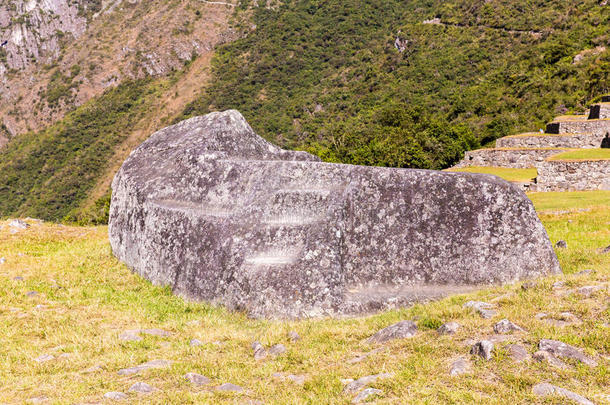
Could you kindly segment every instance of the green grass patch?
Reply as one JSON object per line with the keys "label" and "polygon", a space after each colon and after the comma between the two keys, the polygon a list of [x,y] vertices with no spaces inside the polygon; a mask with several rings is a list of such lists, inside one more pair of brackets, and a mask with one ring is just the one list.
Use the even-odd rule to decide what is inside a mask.
{"label": "green grass patch", "polygon": [[446,171],[490,174],[495,175],[507,181],[520,182],[528,182],[532,180],[537,176],[537,172],[536,168],[529,168],[523,169],[499,167],[487,167],[471,166],[473,167],[455,168],[449,169]]}
{"label": "green grass patch", "polygon": [[[187,302],[173,295],[168,288],[156,286],[136,275],[113,257],[108,243],[106,227],[77,227],[33,223],[29,229],[12,235],[6,222],[0,222],[0,254],[7,262],[0,265],[0,324],[8,326],[0,328],[0,398],[6,403],[24,403],[32,397],[47,397],[52,404],[104,403],[103,395],[110,391],[126,392],[133,383],[143,381],[159,389],[148,396],[130,394],[127,402],[135,404],[230,404],[260,401],[266,404],[349,404],[353,397],[342,393],[342,380],[391,371],[396,376],[370,384],[384,392],[377,402],[385,404],[437,404],[560,403],[563,399],[544,401],[531,395],[531,386],[544,380],[581,394],[596,403],[603,403],[609,376],[610,328],[603,326],[610,321],[606,292],[600,291],[587,299],[552,289],[553,282],[565,281],[565,292],[582,286],[607,283],[610,277],[610,255],[598,251],[610,242],[610,192],[530,194],[553,243],[561,238],[569,243],[567,249],[556,251],[565,275],[542,278],[536,287],[523,291],[518,283],[479,291],[366,317],[342,319],[317,319],[286,322],[255,320],[210,304]],[[574,364],[564,371],[536,361],[518,364],[508,358],[507,343],[520,342],[533,354],[541,338],[557,339],[580,347],[600,362],[594,369]],[[496,354],[490,362],[469,357],[467,339],[493,336],[492,325],[504,316],[527,330],[526,334],[512,334],[506,342],[496,344]],[[418,323],[419,333],[413,338],[393,341],[359,362],[349,361],[378,347],[367,344],[364,340],[384,326],[409,318]],[[285,355],[255,362],[250,345],[255,339],[267,346],[280,342],[289,350]],[[127,329],[159,327],[172,333],[170,337],[145,336],[141,342],[122,342],[117,337]],[[155,359],[173,360],[172,367],[146,371],[134,376],[118,376],[117,370]],[[486,320],[462,307],[465,300],[493,301],[501,315]],[[534,317],[540,311],[555,317],[568,310],[580,318],[583,323],[559,328]],[[450,362],[461,355],[472,359],[472,372],[455,378],[448,375]],[[186,372],[197,372],[211,378],[210,387],[194,387],[183,377]],[[458,321],[462,326],[454,336],[439,336],[434,329],[446,321]],[[247,391],[241,394],[218,393],[210,388],[226,382],[242,385]],[[304,374],[307,379],[303,386],[274,377],[273,373]],[[41,364],[33,360],[43,354],[52,354],[56,359]],[[297,331],[302,339],[291,343],[286,333]],[[190,339],[202,340],[202,346],[189,346]],[[94,365],[102,367],[93,373],[83,372]],[[595,271],[584,275],[575,274],[585,268]],[[35,290],[40,294],[29,297],[25,293]]]}
{"label": "green grass patch", "polygon": [[581,149],[573,150],[557,154],[549,158],[549,160],[585,160],[610,159],[610,148],[593,148],[591,149]]}

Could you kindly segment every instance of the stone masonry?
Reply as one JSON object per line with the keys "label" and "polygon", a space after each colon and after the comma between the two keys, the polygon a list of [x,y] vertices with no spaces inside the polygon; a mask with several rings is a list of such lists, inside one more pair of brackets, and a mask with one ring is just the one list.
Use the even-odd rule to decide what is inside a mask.
{"label": "stone masonry", "polygon": [[519,168],[537,168],[538,175],[533,183],[518,183],[527,191],[558,191],[610,189],[609,173],[610,169],[610,160],[583,160],[571,161],[552,159],[554,155],[569,150],[599,148],[606,133],[610,131],[610,97],[606,96],[598,103],[591,106],[588,115],[562,116],[547,124],[545,133],[528,133],[503,137],[497,140],[495,148],[483,149],[465,152],[465,158],[453,167],[458,168],[477,166]]}

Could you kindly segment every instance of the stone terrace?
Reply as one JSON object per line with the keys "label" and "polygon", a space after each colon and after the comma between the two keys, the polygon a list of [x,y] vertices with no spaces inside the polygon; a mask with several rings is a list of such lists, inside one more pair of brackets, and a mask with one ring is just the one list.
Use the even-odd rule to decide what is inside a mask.
{"label": "stone terrace", "polygon": [[610,189],[610,181],[606,180],[610,172],[610,160],[603,159],[570,161],[552,160],[553,156],[566,150],[599,148],[606,133],[610,132],[610,96],[604,96],[600,102],[591,106],[587,114],[561,116],[548,123],[545,132],[512,135],[497,139],[495,148],[488,148],[465,152],[465,157],[453,168],[478,167],[497,167],[523,169],[536,167],[539,176],[530,183],[517,183],[527,191],[556,191]]}

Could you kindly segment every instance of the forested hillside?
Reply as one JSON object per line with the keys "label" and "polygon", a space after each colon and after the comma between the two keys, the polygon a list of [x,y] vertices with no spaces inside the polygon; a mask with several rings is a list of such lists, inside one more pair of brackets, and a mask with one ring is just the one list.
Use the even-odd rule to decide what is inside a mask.
{"label": "forested hillside", "polygon": [[[442,169],[457,161],[465,150],[476,148],[509,133],[540,128],[554,115],[583,110],[591,99],[610,91],[610,6],[594,1],[546,0],[484,1],[448,0],[288,0],[274,4],[242,1],[238,7],[220,6],[238,14],[230,31],[220,23],[202,23],[215,15],[208,8],[216,5],[194,1],[179,9],[211,38],[210,44],[217,44],[210,74],[205,54],[164,70],[164,77],[139,68],[137,76],[120,75],[103,82],[111,88],[43,130],[16,137],[0,152],[0,216],[32,216],[56,220],[65,218],[96,222],[103,220],[111,176],[131,149],[163,124],[216,110],[239,109],[259,134],[286,148],[309,150],[328,161],[373,165]],[[160,38],[170,51],[176,38],[188,38],[196,33],[190,23],[173,27],[176,18],[161,19],[166,36],[146,26],[139,31],[134,25],[150,16],[157,3],[175,12],[178,2],[128,3],[92,26],[104,34],[83,36],[95,46],[79,41],[73,60],[66,57],[44,74],[64,85],[65,79],[84,74],[72,66],[103,48],[109,56],[107,66],[117,67],[110,56],[124,52],[110,47],[125,29],[134,29],[129,42],[142,47],[142,38]],[[30,92],[32,105],[47,105],[53,85],[40,92]],[[148,63],[142,52],[127,49],[138,61],[142,67]],[[228,44],[220,32],[236,33]],[[121,61],[129,66],[131,59],[124,57]],[[219,33],[210,32],[209,27],[218,27]],[[160,17],[174,15],[159,11]],[[37,116],[36,108],[26,114]]]}
{"label": "forested hillside", "polygon": [[256,28],[249,36],[219,49],[214,64],[214,81],[184,113],[184,117],[231,108],[239,109],[258,132],[283,146],[308,149],[328,160],[360,164],[441,169],[460,159],[463,151],[516,131],[541,128],[552,116],[571,110],[583,110],[592,98],[610,90],[610,54],[607,49],[610,39],[610,8],[595,1],[506,1],[424,0],[413,1],[387,0],[336,0],[324,1],[299,0],[285,2],[276,9],[257,8],[253,16]]}

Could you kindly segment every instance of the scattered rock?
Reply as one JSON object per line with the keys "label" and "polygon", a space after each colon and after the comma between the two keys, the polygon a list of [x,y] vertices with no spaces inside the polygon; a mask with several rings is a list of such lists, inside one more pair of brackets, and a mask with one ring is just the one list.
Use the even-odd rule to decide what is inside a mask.
{"label": "scattered rock", "polygon": [[539,344],[539,348],[552,354],[558,357],[564,358],[568,358],[576,360],[582,362],[582,363],[591,367],[597,367],[597,362],[593,359],[585,355],[581,350],[577,348],[557,340],[542,339]]}
{"label": "scattered rock", "polygon": [[9,224],[9,226],[16,229],[20,229],[24,230],[30,227],[30,225],[24,221],[19,219],[13,219]]}
{"label": "scattered rock", "polygon": [[540,351],[535,352],[533,356],[534,359],[540,362],[545,362],[554,367],[562,369],[566,369],[569,367],[565,363],[557,358],[552,354],[548,352],[543,350],[538,350]]}
{"label": "scattered rock", "polygon": [[405,320],[406,321],[401,321],[385,328],[379,331],[369,338],[367,340],[368,343],[383,343],[391,340],[398,339],[407,338],[415,336],[417,331],[417,327],[414,322]]}
{"label": "scattered rock", "polygon": [[472,346],[470,353],[474,355],[477,355],[488,361],[492,359],[492,352],[494,348],[494,344],[488,340],[481,340]]}
{"label": "scattered rock", "polygon": [[497,315],[496,311],[491,308],[495,307],[489,303],[478,301],[469,301],[462,306],[466,308],[471,308],[478,312],[483,319],[489,319]]}
{"label": "scattered rock", "polygon": [[537,282],[529,280],[531,281],[529,281],[524,282],[521,286],[522,290],[526,291],[537,287]]}
{"label": "scattered rock", "polygon": [[12,279],[15,281],[23,281],[24,279],[24,278],[20,276],[17,276]]}
{"label": "scattered rock", "polygon": [[272,356],[278,356],[286,352],[287,351],[286,347],[282,344],[277,344],[273,346],[268,350],[268,354]]}
{"label": "scattered rock", "polygon": [[382,395],[384,391],[377,389],[371,388],[367,388],[363,390],[352,400],[352,403],[356,404],[361,403],[366,400],[370,397],[376,395]]}
{"label": "scattered rock", "polygon": [[57,357],[60,359],[68,359],[72,357],[72,354],[70,353],[63,353]]}
{"label": "scattered rock", "polygon": [[40,294],[36,291],[30,291],[25,294],[28,297],[34,297]]}
{"label": "scattered rock", "polygon": [[33,397],[26,400],[26,403],[35,404],[43,403],[49,401],[49,398],[45,396],[40,396],[38,397]]}
{"label": "scattered rock", "polygon": [[559,240],[555,245],[555,247],[563,249],[567,248],[567,242],[563,240]]}
{"label": "scattered rock", "polygon": [[377,353],[381,352],[384,348],[377,348],[375,349],[370,351],[370,352],[362,354],[347,361],[348,364],[353,364],[358,363],[364,360],[370,356]]}
{"label": "scattered rock", "polygon": [[576,275],[587,275],[592,274],[595,272],[591,269],[585,269],[581,271],[576,273]]}
{"label": "scattered rock", "polygon": [[162,368],[167,367],[171,365],[171,361],[165,360],[154,360],[147,362],[137,366],[129,368],[119,370],[117,373],[120,375],[128,375],[135,374],[147,369],[156,368]]}
{"label": "scattered rock", "polygon": [[565,282],[563,281],[558,281],[554,283],[553,282],[552,289],[554,290],[561,289],[565,287]]}
{"label": "scattered rock", "polygon": [[452,321],[444,324],[440,326],[436,331],[440,334],[455,334],[460,327],[460,324],[456,322]]}
{"label": "scattered rock", "polygon": [[95,372],[103,371],[103,367],[99,365],[94,365],[96,366],[93,366],[81,371],[84,374],[97,373]]}
{"label": "scattered rock", "polygon": [[577,289],[577,293],[582,296],[586,298],[588,298],[596,292],[604,289],[604,287],[602,286],[597,285],[595,286],[587,286],[581,287]]}
{"label": "scattered rock", "polygon": [[167,331],[161,329],[155,328],[151,329],[144,329],[140,330],[140,333],[159,337],[167,337],[171,336],[171,333]]}
{"label": "scattered rock", "polygon": [[531,357],[527,350],[524,346],[517,344],[511,344],[506,346],[507,349],[512,360],[518,363],[530,360]]}
{"label": "scattered rock", "polygon": [[211,381],[209,378],[199,374],[190,372],[184,375],[184,377],[188,380],[194,385],[198,386],[205,385],[209,384]]}
{"label": "scattered rock", "polygon": [[129,392],[143,393],[146,394],[156,391],[156,388],[155,388],[148,384],[143,382],[137,382],[131,386],[128,391]]}
{"label": "scattered rock", "polygon": [[593,403],[584,397],[566,389],[547,383],[542,383],[532,386],[532,393],[535,395],[544,397],[549,396],[559,396],[567,398],[581,405],[594,405]]}
{"label": "scattered rock", "polygon": [[299,341],[301,339],[300,335],[296,332],[295,331],[291,331],[289,332],[288,333],[288,338],[293,342]]}
{"label": "scattered rock", "polygon": [[283,373],[278,372],[273,374],[273,377],[277,378],[281,380],[288,380],[298,385],[304,385],[304,384],[306,380],[307,376],[302,374],[300,375],[289,374]]}
{"label": "scattered rock", "polygon": [[35,359],[36,362],[41,363],[47,362],[55,359],[55,356],[54,356],[50,354],[43,354]]}
{"label": "scattered rock", "polygon": [[0,260],[0,264],[4,264],[6,261],[7,260],[3,257],[1,257]]}
{"label": "scattered rock", "polygon": [[239,392],[243,392],[244,390],[242,387],[231,383],[224,383],[217,387],[216,386],[216,390],[220,391]]}
{"label": "scattered rock", "polygon": [[343,392],[347,394],[353,394],[359,391],[368,385],[374,382],[379,379],[391,378],[395,375],[392,373],[383,373],[381,374],[369,375],[350,382],[345,386]]}
{"label": "scattered rock", "polygon": [[553,326],[562,327],[570,325],[582,323],[580,319],[572,313],[568,312],[562,312],[558,316],[550,318],[545,317],[544,321],[549,324]]}
{"label": "scattered rock", "polygon": [[104,393],[104,398],[110,399],[113,400],[123,400],[128,398],[127,394],[126,394],[122,392],[109,392],[105,394]]}
{"label": "scattered rock", "polygon": [[190,339],[189,345],[194,347],[203,345],[203,342],[197,339],[192,339],[191,341]]}
{"label": "scattered rock", "polygon": [[545,318],[549,315],[545,313],[537,313],[535,316],[535,318],[540,320],[541,319]]}
{"label": "scattered rock", "polygon": [[251,346],[253,350],[254,354],[254,359],[258,361],[261,360],[265,359],[267,357],[268,353],[264,347],[260,342],[256,341],[254,342],[253,342]]}
{"label": "scattered rock", "polygon": [[470,368],[470,364],[468,360],[464,358],[461,357],[456,360],[451,364],[449,374],[451,376],[457,376],[468,372]]}
{"label": "scattered rock", "polygon": [[608,246],[599,250],[599,253],[604,254],[610,253],[610,245],[608,245]]}
{"label": "scattered rock", "polygon": [[524,331],[524,329],[523,329],[507,319],[504,319],[495,324],[493,328],[495,333],[499,334],[506,333],[510,333],[516,331]]}

